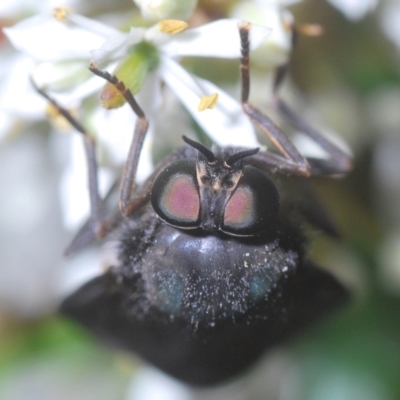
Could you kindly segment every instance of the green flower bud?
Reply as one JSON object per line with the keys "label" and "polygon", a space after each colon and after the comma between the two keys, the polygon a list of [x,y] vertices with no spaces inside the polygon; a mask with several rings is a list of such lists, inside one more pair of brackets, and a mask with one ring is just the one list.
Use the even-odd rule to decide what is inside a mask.
{"label": "green flower bud", "polygon": [[[140,90],[148,72],[156,68],[159,60],[157,49],[150,43],[146,42],[142,42],[133,47],[133,51],[121,62],[114,73],[119,80],[123,82],[126,87],[134,94],[138,93]],[[102,106],[107,109],[111,109],[121,107],[125,102],[123,95],[111,83],[107,83],[103,89],[100,96]]]}

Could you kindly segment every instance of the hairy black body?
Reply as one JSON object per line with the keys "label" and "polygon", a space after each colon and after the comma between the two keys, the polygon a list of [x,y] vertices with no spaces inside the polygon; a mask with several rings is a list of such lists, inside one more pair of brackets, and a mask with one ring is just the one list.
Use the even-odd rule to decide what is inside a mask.
{"label": "hairy black body", "polygon": [[[91,330],[101,339],[113,345],[136,353],[173,376],[194,385],[212,385],[228,379],[248,368],[269,348],[281,342],[341,304],[347,297],[347,291],[329,274],[316,267],[305,255],[307,242],[299,224],[304,218],[296,213],[291,205],[287,205],[283,195],[280,213],[277,220],[262,234],[251,237],[232,237],[220,232],[188,231],[171,226],[159,219],[149,203],[128,218],[123,219],[114,236],[118,260],[105,274],[92,280],[64,301],[61,309],[63,313],[76,319]],[[186,148],[177,153],[181,158],[191,154],[193,150]],[[234,153],[233,149],[224,152]]]}
{"label": "hairy black body", "polygon": [[[107,343],[137,353],[146,360],[179,379],[194,385],[213,385],[232,378],[252,365],[266,350],[282,342],[339,306],[349,297],[346,289],[330,274],[314,265],[307,255],[308,240],[302,229],[307,222],[326,234],[335,235],[336,231],[324,209],[308,189],[307,178],[315,176],[336,176],[346,174],[352,167],[351,157],[314,129],[279,98],[278,91],[288,65],[277,67],[272,96],[274,108],[290,125],[310,138],[325,151],[327,157],[323,159],[303,156],[282,130],[263,112],[249,102],[250,85],[249,42],[250,23],[242,22],[238,25],[242,54],[240,67],[242,110],[275,146],[275,151],[255,149],[227,148],[211,150],[193,140],[183,137],[188,146],[178,149],[161,162],[140,188],[136,184],[136,172],[143,143],[149,123],[143,111],[128,88],[117,78],[91,64],[90,70],[113,85],[121,94],[137,117],[132,140],[121,179],[118,214],[106,215],[98,186],[95,140],[74,117],[43,90],[36,88],[83,136],[88,164],[91,212],[89,220],[78,233],[65,253],[70,254],[109,234],[115,244],[117,261],[102,275],[85,284],[63,302],[61,312],[78,321]],[[297,196],[276,181],[288,178],[301,192],[302,201],[296,202]],[[293,40],[296,36],[296,27],[292,26]]]}

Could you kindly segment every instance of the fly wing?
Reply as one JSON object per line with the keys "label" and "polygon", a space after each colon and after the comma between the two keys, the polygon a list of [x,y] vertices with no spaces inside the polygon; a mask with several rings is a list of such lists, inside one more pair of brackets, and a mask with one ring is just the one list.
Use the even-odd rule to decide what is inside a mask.
{"label": "fly wing", "polygon": [[299,215],[300,215],[310,224],[332,238],[340,238],[340,234],[328,211],[316,192],[312,182],[303,178],[293,177],[285,177],[281,179],[281,184],[283,185],[282,196],[288,203],[291,209],[295,208]]}

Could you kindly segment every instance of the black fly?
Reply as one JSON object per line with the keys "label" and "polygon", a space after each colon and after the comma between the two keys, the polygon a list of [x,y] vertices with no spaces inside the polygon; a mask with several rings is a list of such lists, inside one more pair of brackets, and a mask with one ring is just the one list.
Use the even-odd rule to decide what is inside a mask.
{"label": "black fly", "polygon": [[101,202],[97,185],[97,168],[94,142],[81,125],[42,90],[38,89],[84,137],[89,167],[91,219],[68,250],[74,252],[88,240],[85,236],[102,237],[112,230],[116,244],[118,262],[101,275],[88,282],[63,302],[61,312],[83,324],[99,338],[112,345],[135,352],[151,363],[177,378],[194,385],[213,385],[231,378],[248,368],[270,347],[280,343],[340,305],[348,296],[347,292],[335,278],[315,265],[306,255],[307,240],[301,227],[304,220],[313,223],[328,234],[335,231],[317,202],[296,209],[275,178],[277,174],[303,178],[344,174],[352,168],[350,158],[313,129],[282,102],[276,93],[287,67],[278,68],[274,96],[276,110],[297,129],[310,137],[329,154],[329,159],[304,158],[283,132],[266,116],[248,102],[250,84],[249,71],[249,23],[241,23],[239,27],[242,49],[241,68],[243,110],[277,147],[279,153],[240,148],[208,148],[185,137],[186,146],[175,151],[161,163],[142,186],[135,187],[136,170],[148,123],[143,112],[128,89],[115,77],[91,65],[91,71],[116,86],[138,117],[134,136],[122,177],[120,195],[120,215],[102,219]]}

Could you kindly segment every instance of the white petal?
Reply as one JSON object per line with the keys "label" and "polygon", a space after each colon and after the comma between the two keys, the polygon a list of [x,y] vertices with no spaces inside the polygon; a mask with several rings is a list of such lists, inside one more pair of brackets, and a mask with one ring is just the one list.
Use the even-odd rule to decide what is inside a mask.
{"label": "white petal", "polygon": [[[69,162],[67,166],[64,170],[60,182],[60,201],[62,206],[64,227],[73,231],[87,219],[90,211],[89,206],[88,176],[86,155],[84,150],[84,146],[82,138],[80,134],[72,132],[70,140],[70,147]],[[103,197],[112,183],[112,175],[110,171],[104,168],[99,168],[99,178],[100,192]]]}
{"label": "white petal", "polygon": [[42,13],[48,13],[49,11],[61,6],[65,8],[72,9],[82,9],[82,0],[39,0],[41,1],[33,0],[0,0],[0,14],[3,20],[15,21],[26,15],[36,15]]}
{"label": "white petal", "polygon": [[77,101],[81,100],[97,92],[104,86],[104,82],[101,82],[100,80],[93,76],[80,85],[74,87],[71,91],[67,92],[63,92],[62,94],[57,94],[57,99],[60,103],[67,107],[77,103]]}
{"label": "white petal", "polygon": [[142,15],[144,19],[153,20],[174,19],[187,20],[193,12],[197,4],[197,0],[134,0],[134,1],[140,9]]}
{"label": "white petal", "polygon": [[[106,110],[102,109],[98,111],[96,121],[98,128],[96,132],[99,144],[103,149],[103,153],[106,154],[107,161],[113,165],[122,166],[126,161],[128,152],[132,139],[136,120],[136,116],[127,104],[117,110]],[[160,94],[157,90],[160,85],[159,79],[154,74],[150,74],[144,83],[141,91],[137,98],[138,102],[144,111],[149,121],[150,125],[145,139],[140,157],[137,175],[137,181],[141,182],[152,172],[153,168],[152,157],[151,152],[153,140],[153,126],[152,122],[157,114],[157,108],[159,107],[161,98]]]}
{"label": "white petal", "polygon": [[[219,145],[223,146],[230,145],[234,146],[253,147],[258,145],[252,124],[242,110],[241,104],[222,91],[221,89],[210,82],[190,75],[174,61],[163,58],[160,66],[159,71],[163,79],[192,115],[195,119],[211,138]],[[219,95],[219,99],[215,108],[211,110],[206,110],[200,113],[197,109],[201,97],[206,94],[208,95],[216,91]]]}
{"label": "white petal", "polygon": [[145,80],[139,93],[135,96],[139,104],[144,111],[149,120],[150,124],[152,123],[151,115],[157,115],[158,110],[161,105],[164,105],[164,100],[163,95],[161,92],[161,84],[159,76],[156,72],[150,72],[147,76]]}
{"label": "white petal", "polygon": [[160,27],[159,29],[158,23],[147,29],[144,35],[144,40],[154,43],[157,47],[160,47],[166,43],[170,41],[175,39],[176,35],[173,35],[161,32]]}
{"label": "white petal", "polygon": [[164,85],[162,92],[162,96],[163,102],[156,115],[158,117],[150,120],[150,126],[152,126],[155,134],[152,152],[154,156],[159,158],[169,152],[170,152],[184,144],[182,137],[184,135],[191,137],[196,137],[195,128],[191,117],[173,91],[169,87]]}
{"label": "white petal", "polygon": [[60,302],[80,288],[86,283],[92,279],[104,273],[104,267],[106,264],[104,258],[104,252],[95,247],[90,247],[72,257],[73,258],[64,259],[60,267],[57,271],[56,290]]}
{"label": "white petal", "polygon": [[0,142],[11,132],[12,128],[15,123],[15,118],[11,117],[11,116],[4,112],[0,111]]}
{"label": "white petal", "polygon": [[106,161],[108,165],[117,166],[121,166],[125,162],[132,137],[136,118],[134,114],[126,104],[123,107],[112,110],[107,110],[103,108],[99,108],[96,112],[94,117],[96,132],[95,130],[96,137],[99,147],[103,148],[99,162],[103,164]]}
{"label": "white petal", "polygon": [[112,59],[116,59],[124,57],[128,53],[129,47],[140,42],[143,38],[146,30],[143,28],[131,28],[129,34],[119,32],[110,37],[104,42],[100,48],[95,50],[91,51],[92,59],[96,64],[100,64],[107,60]]}
{"label": "white petal", "polygon": [[68,229],[75,229],[89,214],[89,201],[87,175],[87,163],[85,157],[82,139],[78,134],[71,133],[69,147],[69,162],[63,172],[60,182],[59,192],[63,215],[64,226]]}
{"label": "white petal", "polygon": [[128,388],[128,394],[126,398],[128,400],[194,400],[192,392],[188,386],[181,382],[153,367],[145,367],[135,374],[133,379]]}
{"label": "white petal", "polygon": [[341,11],[348,19],[353,20],[359,20],[364,17],[367,13],[372,11],[377,6],[378,2],[377,0],[328,0],[331,4]]}
{"label": "white petal", "polygon": [[13,65],[10,65],[8,77],[2,81],[4,82],[0,87],[0,109],[6,112],[10,115],[34,120],[42,118],[45,116],[44,112],[47,102],[40,96],[34,90],[30,81],[29,78],[34,66],[34,62],[28,57],[18,54]]}
{"label": "white petal", "polygon": [[73,86],[78,86],[92,76],[91,72],[87,68],[88,63],[81,60],[69,60],[71,61],[55,62],[40,62],[35,65],[34,70],[30,72],[36,84],[42,88],[57,91],[64,91],[69,89]]}
{"label": "white petal", "polygon": [[[240,42],[238,26],[240,20],[232,19],[222,19],[193,29],[187,30],[173,36],[169,42],[162,46],[162,51],[171,57],[178,56],[192,56],[207,57],[230,58],[240,58]],[[252,51],[263,43],[271,33],[271,29],[260,25],[252,25],[250,32],[250,47]]]}
{"label": "white petal", "polygon": [[[96,124],[99,128],[96,133],[97,141],[103,157],[100,157],[99,162],[102,163],[106,162],[108,165],[120,167],[123,166],[127,159],[128,151],[132,141],[136,119],[136,117],[127,104],[122,107],[114,110],[110,110],[100,109],[96,115]],[[142,182],[151,172],[153,168],[150,151],[152,140],[152,132],[150,128],[144,142],[139,162],[137,174],[137,181]]]}
{"label": "white petal", "polygon": [[58,61],[76,59],[84,59],[88,60],[90,57],[90,50],[97,48],[104,42],[104,38],[98,35],[72,25],[58,21],[54,17],[38,15],[27,19],[17,24],[11,28],[5,28],[4,31],[10,40],[14,47],[40,61]]}
{"label": "white petal", "polygon": [[259,1],[257,2],[240,2],[232,9],[231,14],[234,17],[240,17],[257,24],[264,25],[268,25],[272,30],[271,34],[264,43],[251,54],[252,61],[260,65],[275,67],[284,63],[287,61],[292,45],[292,32],[287,28],[293,21],[293,16],[287,10],[283,10],[279,3],[275,1]]}
{"label": "white petal", "polygon": [[67,20],[82,29],[93,33],[104,38],[108,38],[121,32],[116,29],[103,23],[96,20],[88,18],[84,16],[77,14],[71,13],[67,13]]}

